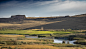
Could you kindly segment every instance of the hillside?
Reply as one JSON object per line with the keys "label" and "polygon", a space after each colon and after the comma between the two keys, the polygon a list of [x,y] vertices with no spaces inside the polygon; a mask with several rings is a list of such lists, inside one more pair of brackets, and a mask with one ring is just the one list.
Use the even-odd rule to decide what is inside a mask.
{"label": "hillside", "polygon": [[9,29],[40,29],[42,27],[45,29],[70,29],[68,28],[76,30],[78,29],[82,29],[82,30],[86,29],[86,14],[80,14],[82,15],[78,15],[67,17],[40,17],[42,18],[38,17],[40,18],[29,17],[23,20],[14,19],[8,18],[0,18],[0,29],[4,29],[2,28]]}

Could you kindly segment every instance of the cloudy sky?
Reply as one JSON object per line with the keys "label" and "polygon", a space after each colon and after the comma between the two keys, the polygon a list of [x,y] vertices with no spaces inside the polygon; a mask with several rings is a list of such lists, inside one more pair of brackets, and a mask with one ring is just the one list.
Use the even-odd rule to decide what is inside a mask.
{"label": "cloudy sky", "polygon": [[11,16],[12,15],[25,15],[29,17],[42,17],[57,16],[61,16],[70,15],[85,14],[86,12],[86,0],[0,0],[0,18],[7,18]]}

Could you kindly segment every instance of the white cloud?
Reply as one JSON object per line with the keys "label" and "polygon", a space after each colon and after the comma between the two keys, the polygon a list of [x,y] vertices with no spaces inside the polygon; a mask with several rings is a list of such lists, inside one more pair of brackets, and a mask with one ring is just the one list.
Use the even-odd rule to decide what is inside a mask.
{"label": "white cloud", "polygon": [[75,11],[80,10],[84,11],[85,10],[86,12],[86,2],[81,1],[83,2],[75,1],[70,1],[72,2],[68,1],[70,2],[67,1],[63,2],[55,3],[47,7],[46,6],[47,11],[51,12],[58,11],[66,11],[71,10],[69,11],[77,10]]}
{"label": "white cloud", "polygon": [[[16,14],[26,14],[28,16],[46,16],[59,15],[63,15],[70,14],[70,15],[74,14],[78,14],[81,13],[79,14],[86,13],[86,1],[76,1],[68,0],[64,1],[60,0],[52,0],[54,1],[49,1],[35,2],[26,2],[28,1],[25,2],[13,1],[2,4],[0,4],[0,10],[4,13],[8,14],[7,13],[9,14],[7,15],[11,14],[9,15]],[[3,15],[5,14],[0,14]],[[3,12],[3,11],[4,11],[5,12]],[[13,12],[12,13],[12,11],[13,11]],[[0,11],[0,13],[1,13],[1,12]],[[58,14],[57,15],[57,13],[58,13]]]}

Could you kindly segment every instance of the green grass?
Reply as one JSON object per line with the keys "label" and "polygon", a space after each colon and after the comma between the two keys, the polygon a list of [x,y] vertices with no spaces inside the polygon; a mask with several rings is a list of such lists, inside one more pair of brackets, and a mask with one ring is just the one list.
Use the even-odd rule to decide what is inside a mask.
{"label": "green grass", "polygon": [[30,30],[0,30],[0,33],[3,34],[31,34],[29,35],[36,34],[49,34],[53,33],[60,34],[65,34],[74,33],[74,32],[62,31],[42,31]]}
{"label": "green grass", "polygon": [[72,39],[77,40],[85,40],[85,38],[75,37]]}

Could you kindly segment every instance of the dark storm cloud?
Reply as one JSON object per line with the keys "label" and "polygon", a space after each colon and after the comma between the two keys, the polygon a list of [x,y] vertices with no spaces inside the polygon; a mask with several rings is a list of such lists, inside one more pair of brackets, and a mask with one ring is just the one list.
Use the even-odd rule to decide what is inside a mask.
{"label": "dark storm cloud", "polygon": [[53,1],[51,0],[0,0],[0,2],[11,1]]}
{"label": "dark storm cloud", "polygon": [[38,1],[36,2],[40,1],[38,2],[47,1],[54,1],[52,0],[0,0],[0,4],[8,2],[13,1],[25,2],[27,1],[30,2],[35,2]]}

